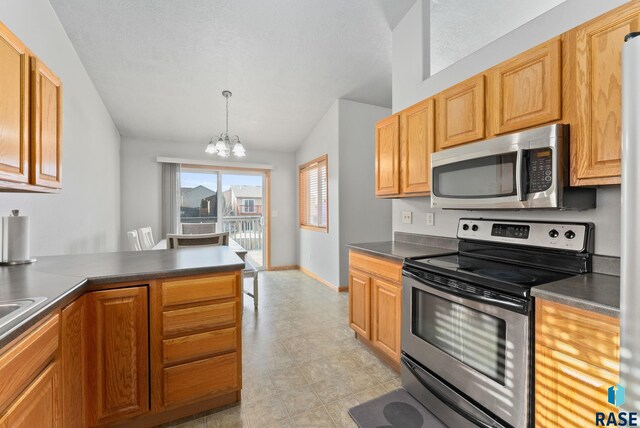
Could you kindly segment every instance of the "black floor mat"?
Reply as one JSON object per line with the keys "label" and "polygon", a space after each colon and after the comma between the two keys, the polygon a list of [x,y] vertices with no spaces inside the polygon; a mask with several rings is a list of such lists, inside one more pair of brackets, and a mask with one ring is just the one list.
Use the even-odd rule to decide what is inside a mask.
{"label": "black floor mat", "polygon": [[447,428],[447,426],[434,416],[405,390],[401,388],[349,409],[349,413],[352,418],[360,428]]}

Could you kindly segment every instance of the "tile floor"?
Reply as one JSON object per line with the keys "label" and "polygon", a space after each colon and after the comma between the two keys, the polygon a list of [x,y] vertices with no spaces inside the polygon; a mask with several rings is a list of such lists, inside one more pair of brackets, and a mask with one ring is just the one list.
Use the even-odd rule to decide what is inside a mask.
{"label": "tile floor", "polygon": [[243,386],[241,403],[221,410],[200,414],[167,426],[184,428],[237,427],[267,428],[272,427],[329,428],[356,427],[347,413],[348,408],[381,395],[400,386],[399,375],[383,363],[355,338],[348,325],[348,294],[335,292],[298,271],[260,272],[260,310],[254,311],[252,299],[245,295],[243,323]]}

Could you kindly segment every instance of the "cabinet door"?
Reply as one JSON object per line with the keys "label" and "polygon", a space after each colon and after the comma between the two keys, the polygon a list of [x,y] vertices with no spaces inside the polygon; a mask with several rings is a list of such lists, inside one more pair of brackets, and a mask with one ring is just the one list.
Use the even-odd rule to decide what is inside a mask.
{"label": "cabinet door", "polygon": [[485,124],[484,120],[485,108],[485,75],[479,75],[445,90],[436,96],[436,106],[438,113],[438,119],[436,144],[438,150],[482,139],[485,137]]}
{"label": "cabinet door", "polygon": [[53,362],[38,376],[14,402],[0,419],[0,428],[30,428],[34,427],[45,428],[62,427],[62,403],[60,395],[60,370],[59,363]]}
{"label": "cabinet door", "polygon": [[397,196],[400,191],[399,168],[400,164],[399,145],[399,119],[398,115],[394,115],[381,121],[376,124],[376,140],[375,163],[375,192],[376,196]]}
{"label": "cabinet door", "polygon": [[28,115],[29,85],[28,52],[26,46],[15,37],[5,26],[0,23],[0,180],[5,180],[24,183],[28,182],[29,142],[29,124]]}
{"label": "cabinet door", "polygon": [[571,185],[620,184],[621,162],[622,57],[621,55],[624,37],[628,33],[640,30],[640,3],[632,2],[627,6],[619,8],[576,29],[576,124],[571,130],[572,146],[572,162]]}
{"label": "cabinet door", "polygon": [[369,276],[352,270],[349,271],[349,320],[351,328],[358,334],[367,340],[371,339],[371,326],[370,322],[371,308],[371,280]]}
{"label": "cabinet door", "polygon": [[62,82],[38,59],[32,56],[31,64],[31,182],[36,185],[53,188],[61,188],[61,142],[62,132],[61,128],[62,122]]}
{"label": "cabinet door", "polygon": [[102,424],[124,418],[142,414],[149,410],[148,372],[148,363],[149,359],[148,344],[147,287],[126,288],[87,293],[88,331],[89,329],[88,354],[89,380],[87,393],[88,397],[88,412],[90,425]]}
{"label": "cabinet door", "polygon": [[496,120],[495,133],[499,134],[540,125],[560,119],[562,114],[561,95],[561,42],[559,37],[521,54],[512,59],[501,64],[492,70],[491,75],[492,82],[491,115]]}
{"label": "cabinet door", "polygon": [[535,425],[540,428],[559,427],[571,427],[580,428],[594,425],[595,412],[613,412],[617,414],[619,409],[607,403],[607,396],[608,388],[618,383],[618,373],[611,370],[604,369],[590,364],[543,346],[536,346],[535,375]]}
{"label": "cabinet door", "polygon": [[86,360],[87,356],[86,347],[86,340],[87,336],[85,298],[82,296],[62,310],[61,317],[61,349],[62,383],[63,425],[69,428],[86,426],[85,399],[86,401],[85,386],[87,371]]}
{"label": "cabinet door", "polygon": [[372,341],[375,346],[387,355],[396,361],[400,360],[401,310],[401,286],[396,284],[377,279],[373,279],[373,297],[372,310],[373,314],[372,325]]}
{"label": "cabinet door", "polygon": [[427,194],[430,190],[430,156],[434,149],[434,99],[428,99],[400,113],[401,127],[401,193],[414,195],[421,194]]}

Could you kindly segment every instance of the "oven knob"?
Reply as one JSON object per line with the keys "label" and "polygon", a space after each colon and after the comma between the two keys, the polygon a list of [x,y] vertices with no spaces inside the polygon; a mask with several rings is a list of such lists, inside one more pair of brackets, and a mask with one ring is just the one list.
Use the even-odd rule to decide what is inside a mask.
{"label": "oven knob", "polygon": [[478,225],[473,225],[472,227],[472,231],[474,231],[474,232],[478,230]]}
{"label": "oven knob", "polygon": [[549,235],[551,238],[555,238],[559,236],[559,232],[557,230],[553,229],[549,231]]}
{"label": "oven knob", "polygon": [[469,229],[469,225],[467,224],[463,224],[462,228],[465,232],[466,231]]}
{"label": "oven knob", "polygon": [[571,231],[573,230],[569,230],[565,232],[565,236],[567,239],[571,239],[575,238],[575,232]]}

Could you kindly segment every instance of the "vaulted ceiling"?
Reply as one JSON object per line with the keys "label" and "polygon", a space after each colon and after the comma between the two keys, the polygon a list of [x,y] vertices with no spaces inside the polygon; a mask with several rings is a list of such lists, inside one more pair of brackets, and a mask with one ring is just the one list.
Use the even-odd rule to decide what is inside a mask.
{"label": "vaulted ceiling", "polygon": [[234,92],[230,102],[230,132],[240,135],[247,149],[295,150],[336,98],[343,98],[383,106],[391,105],[391,30],[416,0],[107,0],[50,0],[88,72],[122,135],[185,142],[201,141],[204,145],[210,137],[224,130],[224,99],[220,92],[226,88]]}

